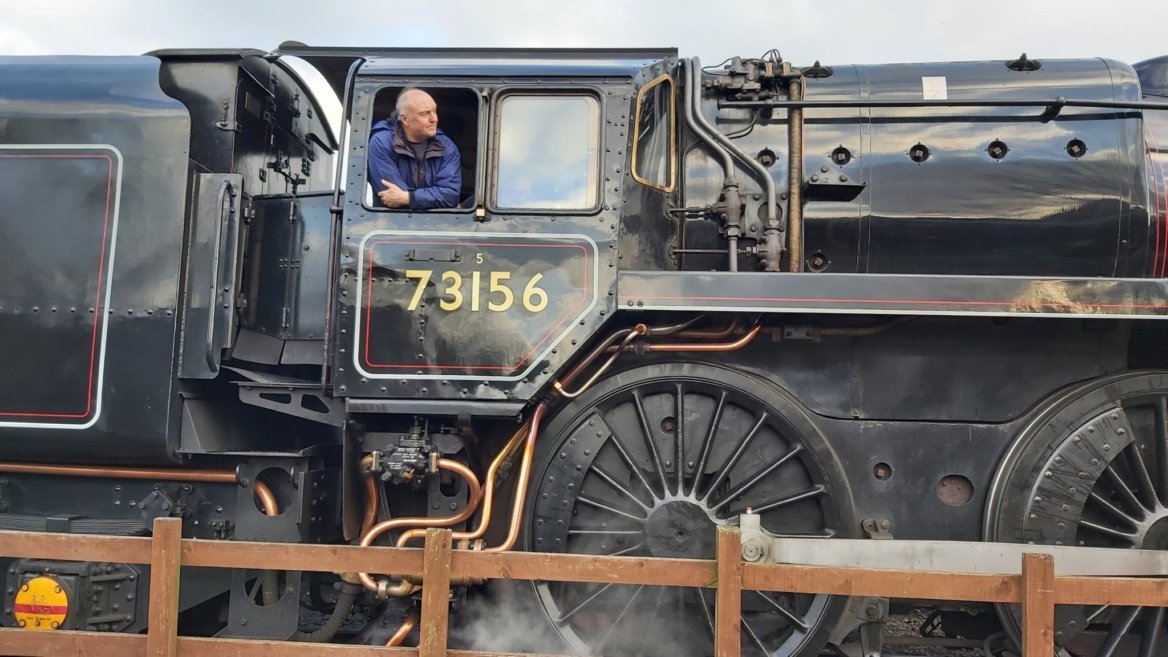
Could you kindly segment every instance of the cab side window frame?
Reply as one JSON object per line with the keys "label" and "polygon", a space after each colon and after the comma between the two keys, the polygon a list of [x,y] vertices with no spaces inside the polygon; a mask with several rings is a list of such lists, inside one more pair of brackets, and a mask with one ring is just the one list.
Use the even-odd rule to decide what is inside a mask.
{"label": "cab side window frame", "polygon": [[[674,82],[668,74],[664,74],[645,84],[638,92],[634,115],[635,119],[630,170],[633,180],[648,187],[668,193],[673,191],[676,187],[678,175],[677,114],[675,86]],[[646,143],[651,144],[663,130],[666,137],[666,150],[664,154],[665,178],[664,182],[660,181],[658,176],[643,175],[642,165],[648,163],[650,157],[656,158],[654,163],[661,164],[660,154],[649,155],[642,151],[642,137],[649,135],[650,130],[652,134]],[[668,113],[667,125],[662,124],[660,113],[660,94],[663,90],[667,95],[667,104],[665,108]],[[654,111],[655,123],[646,126],[646,111]],[[646,104],[647,97],[651,104]],[[648,97],[651,92],[654,96]]]}
{"label": "cab side window frame", "polygon": [[[366,111],[369,118],[363,141],[349,150],[362,150],[366,163],[359,175],[364,184],[360,202],[363,209],[370,212],[464,214],[474,212],[475,206],[481,206],[484,192],[485,179],[482,174],[486,160],[486,139],[487,109],[481,86],[469,84],[453,84],[440,80],[410,79],[371,80],[376,86],[376,91],[370,94]],[[460,199],[460,205],[450,208],[434,208],[422,210],[407,208],[388,208],[373,204],[371,196],[377,192],[373,181],[369,179],[368,146],[373,126],[381,120],[396,117],[396,113],[385,114],[384,110],[378,114],[374,114],[384,97],[385,90],[395,90],[399,93],[407,87],[419,88],[430,93],[437,93],[461,91],[468,101],[472,95],[475,99],[475,116],[477,123],[473,128],[464,129],[457,140],[443,128],[443,102],[438,105],[438,128],[454,141],[462,156],[464,173],[467,168],[467,147],[473,138],[474,146],[470,197],[474,202],[464,208],[461,204],[465,197]],[[463,187],[467,186],[467,178],[464,174]]]}
{"label": "cab side window frame", "polygon": [[[534,87],[523,85],[508,85],[496,88],[492,101],[491,132],[488,145],[490,168],[487,179],[486,207],[492,214],[507,215],[590,215],[599,212],[603,206],[605,189],[603,183],[605,137],[604,122],[606,108],[604,92],[596,87]],[[555,203],[522,205],[509,203],[506,198],[500,203],[500,185],[508,182],[500,177],[501,169],[505,177],[510,171],[504,170],[503,157],[507,155],[504,142],[507,117],[505,106],[510,99],[543,99],[552,100],[585,99],[590,102],[587,127],[589,131],[584,156],[585,198],[593,202],[574,207],[555,207]],[[527,165],[538,162],[543,170],[548,170],[549,158],[531,157],[521,164]],[[532,155],[539,155],[534,149]]]}

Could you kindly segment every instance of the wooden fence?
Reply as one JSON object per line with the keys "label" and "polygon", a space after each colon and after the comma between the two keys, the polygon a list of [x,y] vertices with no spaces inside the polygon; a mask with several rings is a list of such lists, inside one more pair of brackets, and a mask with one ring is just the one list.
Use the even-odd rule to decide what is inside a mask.
{"label": "wooden fence", "polygon": [[[1168,606],[1168,578],[1054,577],[1054,560],[1046,554],[1025,554],[1020,575],[961,574],[747,563],[741,559],[740,535],[737,528],[719,527],[716,561],[529,553],[487,553],[452,549],[450,530],[428,529],[424,549],[304,545],[182,539],[180,519],[157,519],[151,538],[94,536],[0,531],[0,556],[151,565],[149,630],[146,635],[69,631],[30,631],[0,627],[0,655],[57,657],[68,655],[99,657],[348,657],[396,655],[403,657],[514,657],[506,653],[447,650],[448,603],[451,578],[513,579],[716,588],[715,657],[739,657],[741,590],[752,590],[1022,604],[1024,657],[1050,657],[1053,653],[1054,604],[1075,604],[1135,606]],[[390,572],[424,580],[419,648],[379,647],[232,639],[183,637],[177,635],[179,570],[183,566],[306,571]]]}

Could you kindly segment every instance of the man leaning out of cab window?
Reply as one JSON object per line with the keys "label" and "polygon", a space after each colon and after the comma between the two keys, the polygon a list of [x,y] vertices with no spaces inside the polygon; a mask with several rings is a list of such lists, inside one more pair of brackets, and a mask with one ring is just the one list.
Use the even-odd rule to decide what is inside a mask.
{"label": "man leaning out of cab window", "polygon": [[461,186],[461,156],[455,143],[438,129],[437,105],[429,94],[417,88],[406,88],[398,97],[396,106],[397,120],[381,120],[373,126],[369,146],[369,181],[377,191],[375,204],[384,207],[420,210],[457,207]]}

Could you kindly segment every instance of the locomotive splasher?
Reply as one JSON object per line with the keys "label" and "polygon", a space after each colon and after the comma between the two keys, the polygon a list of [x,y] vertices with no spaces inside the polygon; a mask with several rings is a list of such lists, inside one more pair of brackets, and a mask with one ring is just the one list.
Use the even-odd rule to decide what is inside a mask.
{"label": "locomotive splasher", "polygon": [[[1165,191],[1167,59],[1132,67],[1109,60],[1013,59],[976,63],[796,67],[773,53],[707,67],[667,50],[530,51],[309,48],[292,43],[278,52],[166,50],[135,58],[0,58],[0,529],[116,534],[146,533],[154,517],[182,517],[185,535],[208,539],[410,545],[425,527],[450,526],[467,548],[707,558],[716,528],[751,509],[769,532],[790,536],[1019,541],[1168,548],[1168,379],[1162,322],[1168,311],[1168,196]],[[181,586],[184,627],[195,634],[401,644],[410,626],[377,622],[393,596],[409,599],[423,583],[374,572],[329,575],[194,572]],[[514,590],[562,649],[618,655],[710,652],[712,600],[701,591],[536,583]],[[9,594],[0,623],[137,633],[149,624],[137,566],[3,559]],[[462,154],[457,208],[422,211],[381,207],[368,172],[369,136],[407,87],[423,87],[439,105],[440,127]],[[802,657],[860,641],[859,625],[884,622],[883,601],[748,592],[743,600],[743,648],[750,654]],[[1161,609],[1060,609],[1056,643],[1073,657],[1153,657],[1168,643]],[[932,607],[932,631],[976,641],[1018,630],[1012,609]],[[50,616],[29,617],[24,587],[55,595]],[[342,99],[340,117],[319,102],[305,70]]]}

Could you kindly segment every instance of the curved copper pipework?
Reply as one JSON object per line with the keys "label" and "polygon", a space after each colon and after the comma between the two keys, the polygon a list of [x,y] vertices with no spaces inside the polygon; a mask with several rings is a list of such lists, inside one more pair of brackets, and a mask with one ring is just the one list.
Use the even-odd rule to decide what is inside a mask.
{"label": "curved copper pipework", "polygon": [[419,615],[417,611],[411,611],[400,627],[385,645],[388,647],[400,646],[419,621]]}
{"label": "curved copper pipework", "polygon": [[[612,352],[607,361],[596,370],[586,383],[582,384],[575,392],[568,392],[563,381],[557,381],[552,385],[558,394],[568,399],[573,399],[579,396],[594,384],[616,360],[622,351],[626,350],[638,338],[646,334],[650,330],[645,324],[637,324],[624,338],[619,344],[611,348]],[[586,365],[591,362],[592,356],[581,364]],[[578,370],[573,370],[573,375]],[[604,348],[608,351],[609,347]]]}
{"label": "curved copper pipework", "polygon": [[[470,532],[453,532],[452,540],[477,540],[486,534],[491,520],[495,483],[499,468],[505,459],[509,457],[523,440],[529,431],[530,421],[523,424],[498,454],[489,466],[486,479],[483,485],[482,511],[477,528]],[[397,547],[404,547],[408,542],[425,537],[425,528],[409,529],[400,535],[396,543]]]}
{"label": "curved copper pipework", "polygon": [[520,530],[533,457],[535,444],[538,437],[542,417],[547,408],[546,404],[542,403],[537,406],[532,415],[526,441],[519,475],[516,485],[509,530],[507,537],[503,543],[497,546],[485,549],[484,552],[505,552],[511,550],[518,538]]}
{"label": "curved copper pipework", "polygon": [[380,497],[380,488],[376,479],[372,474],[367,473],[363,475],[365,488],[366,500],[365,509],[360,532],[362,536],[372,527],[376,519]]}
{"label": "curved copper pipework", "polygon": [[[705,317],[707,313],[701,313],[686,321],[672,326],[656,327],[650,327],[647,334],[652,337],[665,336],[676,334],[685,330]],[[719,253],[723,251],[718,250]]]}
{"label": "curved copper pipework", "polygon": [[722,343],[681,343],[647,344],[643,347],[650,352],[726,352],[740,349],[748,345],[761,331],[761,325],[756,325],[742,337],[732,342]]}
{"label": "curved copper pipework", "polygon": [[725,328],[710,330],[684,330],[678,333],[677,337],[685,339],[720,339],[728,337],[738,330],[740,325],[740,318],[734,317],[730,323]]}
{"label": "curved copper pipework", "polygon": [[272,517],[280,515],[280,511],[277,499],[271,488],[261,481],[257,479],[253,485],[254,494],[260,499],[265,515]]}
{"label": "curved copper pipework", "polygon": [[0,471],[14,473],[107,478],[143,479],[161,479],[177,481],[226,483],[237,483],[237,477],[234,471],[176,469],[120,468],[112,468],[96,466],[80,466],[46,465],[0,462]]}
{"label": "curved copper pipework", "polygon": [[[438,460],[438,467],[462,476],[467,482],[470,488],[470,503],[455,515],[440,518],[420,517],[405,517],[386,520],[376,524],[362,536],[359,545],[366,548],[379,536],[388,531],[408,527],[445,527],[457,524],[467,519],[475,512],[483,493],[482,487],[473,471],[463,464],[453,460],[443,458]],[[368,573],[362,572],[356,574],[364,587],[373,592],[379,592],[379,585]]]}

